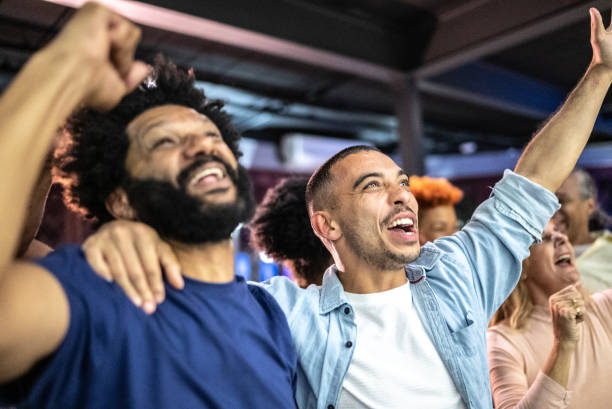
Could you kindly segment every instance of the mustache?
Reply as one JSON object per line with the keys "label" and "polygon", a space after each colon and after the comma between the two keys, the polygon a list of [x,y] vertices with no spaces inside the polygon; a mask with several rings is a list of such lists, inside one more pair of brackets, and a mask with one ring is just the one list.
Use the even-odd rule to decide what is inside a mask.
{"label": "mustache", "polygon": [[238,179],[238,175],[236,170],[226,161],[218,155],[210,154],[203,154],[198,156],[194,162],[183,169],[177,177],[177,182],[181,189],[186,190],[190,177],[195,170],[210,162],[217,162],[222,164],[226,173],[236,186]]}
{"label": "mustache", "polygon": [[[397,207],[393,209],[389,215],[383,219],[382,224],[384,225],[388,225],[393,218],[400,213],[406,212],[410,212],[414,215],[416,216],[416,212],[414,212],[414,210],[408,206],[400,206],[402,207]],[[416,222],[414,227],[418,227],[418,219],[419,218],[415,217]]]}

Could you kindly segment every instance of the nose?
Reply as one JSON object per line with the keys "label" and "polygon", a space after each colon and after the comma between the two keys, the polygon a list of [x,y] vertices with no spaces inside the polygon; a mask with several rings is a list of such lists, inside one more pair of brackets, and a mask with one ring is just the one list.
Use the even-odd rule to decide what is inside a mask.
{"label": "nose", "polygon": [[554,234],[554,237],[553,238],[555,247],[558,247],[567,243],[568,241],[568,239],[566,235],[560,232],[556,231],[552,234]]}
{"label": "nose", "polygon": [[206,135],[198,134],[190,134],[185,137],[183,152],[184,156],[188,159],[191,159],[200,155],[205,154],[211,154],[215,153],[213,138],[207,137]]}
{"label": "nose", "polygon": [[[415,201],[414,197],[410,191],[406,187],[402,186],[396,186],[398,185],[392,187],[389,196],[390,200],[394,205],[399,206],[408,206],[413,207]],[[417,210],[413,209],[415,211]]]}

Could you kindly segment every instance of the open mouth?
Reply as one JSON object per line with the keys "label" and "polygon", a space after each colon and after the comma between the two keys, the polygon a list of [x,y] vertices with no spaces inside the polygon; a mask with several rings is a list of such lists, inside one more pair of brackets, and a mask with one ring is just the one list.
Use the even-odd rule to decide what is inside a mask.
{"label": "open mouth", "polygon": [[566,254],[559,256],[554,262],[555,265],[566,266],[572,266],[571,258],[569,254]]}
{"label": "open mouth", "polygon": [[408,218],[400,218],[391,223],[388,228],[390,230],[400,230],[406,233],[416,233],[416,229],[414,226],[414,222],[412,219]]}
{"label": "open mouth", "polygon": [[202,186],[212,184],[221,180],[226,176],[222,168],[218,166],[213,166],[200,170],[190,179],[189,186],[198,185]]}

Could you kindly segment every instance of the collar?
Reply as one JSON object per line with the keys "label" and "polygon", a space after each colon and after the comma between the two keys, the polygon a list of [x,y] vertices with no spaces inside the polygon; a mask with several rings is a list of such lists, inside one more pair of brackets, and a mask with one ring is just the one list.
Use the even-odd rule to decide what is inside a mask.
{"label": "collar", "polygon": [[328,268],[324,274],[322,284],[319,306],[319,310],[320,314],[326,314],[342,305],[348,303],[344,295],[344,289],[337,275],[337,269],[334,263],[333,265]]}
{"label": "collar", "polygon": [[428,241],[424,246],[421,247],[420,254],[417,259],[405,267],[407,277],[410,283],[414,284],[422,280],[426,276],[426,272],[432,269],[438,262],[442,254],[441,250]]}

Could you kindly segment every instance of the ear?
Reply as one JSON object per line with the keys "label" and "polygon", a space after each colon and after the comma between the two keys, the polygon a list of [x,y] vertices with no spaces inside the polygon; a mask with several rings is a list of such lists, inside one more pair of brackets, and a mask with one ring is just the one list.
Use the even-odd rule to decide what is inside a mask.
{"label": "ear", "polygon": [[332,241],[332,242],[337,240],[343,235],[337,223],[334,221],[329,213],[325,211],[315,211],[310,217],[311,224],[314,231],[317,236],[325,240]]}
{"label": "ear", "polygon": [[595,210],[596,208],[596,205],[595,198],[592,197],[586,200],[586,204],[588,212],[588,214],[590,217]]}
{"label": "ear", "polygon": [[109,195],[105,201],[105,206],[107,210],[115,219],[133,220],[137,219],[135,213],[129,202],[127,195],[123,188],[119,187],[113,192]]}

